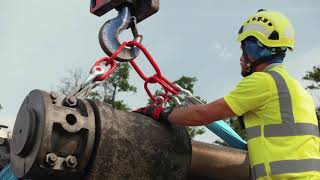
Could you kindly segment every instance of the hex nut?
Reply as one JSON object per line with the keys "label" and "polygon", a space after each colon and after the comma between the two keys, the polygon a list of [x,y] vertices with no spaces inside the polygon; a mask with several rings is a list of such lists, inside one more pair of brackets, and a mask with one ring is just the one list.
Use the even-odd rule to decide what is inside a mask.
{"label": "hex nut", "polygon": [[65,165],[69,168],[75,168],[78,164],[77,158],[75,156],[69,155],[65,158]]}
{"label": "hex nut", "polygon": [[51,92],[50,95],[51,99],[54,100],[58,98],[58,94],[55,92]]}
{"label": "hex nut", "polygon": [[58,160],[58,156],[56,154],[52,153],[48,153],[46,156],[46,163],[51,166],[57,165],[56,164]]}
{"label": "hex nut", "polygon": [[55,104],[57,102],[58,94],[55,92],[51,92],[50,95],[51,100],[52,98],[52,103]]}
{"label": "hex nut", "polygon": [[77,99],[73,96],[69,97],[67,97],[66,102],[67,102],[69,106],[73,107],[76,106],[77,102]]}

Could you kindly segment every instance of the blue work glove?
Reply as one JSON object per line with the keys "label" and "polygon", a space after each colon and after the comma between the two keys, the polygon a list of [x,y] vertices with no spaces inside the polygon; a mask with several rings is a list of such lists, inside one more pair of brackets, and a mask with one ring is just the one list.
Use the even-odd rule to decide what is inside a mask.
{"label": "blue work glove", "polygon": [[134,112],[139,113],[150,117],[155,120],[160,122],[169,123],[168,121],[168,117],[171,112],[172,112],[173,108],[171,107],[164,108],[161,106],[151,105],[146,107],[145,107],[137,109],[138,110],[131,111]]}

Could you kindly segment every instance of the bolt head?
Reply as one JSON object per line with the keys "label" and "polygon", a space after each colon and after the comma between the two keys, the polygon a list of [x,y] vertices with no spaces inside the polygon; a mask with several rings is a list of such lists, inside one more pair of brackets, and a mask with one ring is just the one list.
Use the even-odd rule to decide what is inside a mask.
{"label": "bolt head", "polygon": [[53,153],[50,153],[46,155],[46,163],[50,165],[50,166],[54,166],[57,162],[58,160],[58,156],[57,155]]}
{"label": "bolt head", "polygon": [[71,96],[72,97],[67,97],[67,103],[71,106],[76,106],[77,102],[77,99],[75,97]]}
{"label": "bolt head", "polygon": [[52,92],[51,91],[50,96],[52,100],[56,100],[58,98],[58,94],[56,92]]}
{"label": "bolt head", "polygon": [[75,168],[78,164],[77,158],[74,156],[70,155],[66,157],[65,162],[67,167],[70,168]]}

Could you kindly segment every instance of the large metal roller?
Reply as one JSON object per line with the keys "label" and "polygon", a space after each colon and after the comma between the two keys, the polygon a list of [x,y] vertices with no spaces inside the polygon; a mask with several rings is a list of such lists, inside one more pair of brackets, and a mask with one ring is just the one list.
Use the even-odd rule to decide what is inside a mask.
{"label": "large metal roller", "polygon": [[247,151],[240,150],[222,146],[193,141],[192,144],[192,162],[189,170],[188,177],[189,180],[199,180],[197,179],[206,180],[212,179],[219,180],[235,180],[233,179],[242,180],[250,180],[250,166],[249,159]]}
{"label": "large metal roller", "polygon": [[66,104],[63,96],[34,89],[25,99],[19,110],[13,131],[11,146],[10,159],[13,171],[18,178],[45,179],[95,179],[99,180],[110,179],[185,179],[191,160],[191,146],[190,139],[185,128],[177,126],[161,124],[139,114],[114,110],[110,105],[99,102],[70,98]]}

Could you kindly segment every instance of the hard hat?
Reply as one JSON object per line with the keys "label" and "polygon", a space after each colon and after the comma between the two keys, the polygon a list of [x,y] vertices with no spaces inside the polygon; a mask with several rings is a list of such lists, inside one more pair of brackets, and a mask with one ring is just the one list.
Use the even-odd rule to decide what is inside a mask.
{"label": "hard hat", "polygon": [[266,46],[271,47],[289,47],[292,51],[294,48],[294,30],[290,22],[282,13],[270,10],[266,10],[260,9],[255,15],[248,18],[243,24],[240,29],[238,34],[237,41],[240,42],[250,36],[257,38],[260,42]]}

